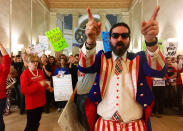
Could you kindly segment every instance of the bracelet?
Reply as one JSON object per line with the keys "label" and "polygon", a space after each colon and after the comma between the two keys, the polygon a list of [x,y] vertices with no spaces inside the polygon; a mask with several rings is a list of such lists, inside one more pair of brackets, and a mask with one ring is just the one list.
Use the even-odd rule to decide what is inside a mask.
{"label": "bracelet", "polygon": [[148,46],[150,47],[156,45],[158,41],[157,37],[154,39],[157,39],[153,42],[146,42],[145,40],[146,46]]}

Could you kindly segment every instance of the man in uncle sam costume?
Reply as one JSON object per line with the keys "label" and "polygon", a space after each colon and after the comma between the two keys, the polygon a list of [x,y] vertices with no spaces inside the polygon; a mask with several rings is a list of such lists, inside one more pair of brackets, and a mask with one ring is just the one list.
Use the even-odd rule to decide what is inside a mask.
{"label": "man in uncle sam costume", "polygon": [[[144,36],[146,42],[147,50],[146,52],[142,51],[137,53],[131,53],[126,50],[129,48],[130,40],[130,29],[127,24],[123,23],[114,24],[110,30],[109,40],[112,51],[105,52],[102,50],[96,54],[96,42],[97,38],[101,31],[101,23],[99,22],[97,23],[93,18],[90,9],[88,9],[88,17],[89,17],[85,32],[87,39],[82,48],[80,54],[79,65],[78,67],[80,72],[85,73],[97,73],[96,76],[95,81],[89,93],[89,97],[85,103],[85,114],[87,118],[87,121],[91,131],[105,131],[103,130],[119,131],[125,129],[136,131],[145,130],[151,131],[151,126],[149,117],[153,103],[154,98],[150,88],[146,79],[146,77],[163,77],[166,73],[167,69],[164,58],[157,43],[157,37],[159,30],[158,24],[156,20],[157,15],[160,8],[159,5],[155,10],[149,21],[145,22],[145,21],[142,22],[141,31]],[[148,65],[147,53],[151,57],[153,57],[153,60],[159,63],[162,68],[159,70],[154,69]]]}

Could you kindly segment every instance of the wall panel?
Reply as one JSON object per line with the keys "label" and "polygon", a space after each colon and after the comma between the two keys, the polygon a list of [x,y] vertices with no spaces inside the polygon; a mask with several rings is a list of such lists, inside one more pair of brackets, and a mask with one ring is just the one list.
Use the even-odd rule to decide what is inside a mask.
{"label": "wall panel", "polygon": [[10,0],[1,0],[0,9],[1,14],[0,15],[0,32],[1,32],[0,36],[0,40],[6,48],[9,48],[9,39],[10,41],[9,36],[9,22],[10,6]]}
{"label": "wall panel", "polygon": [[14,50],[17,46],[17,44],[23,44],[25,48],[26,48],[29,43],[30,45],[31,39],[31,0],[13,0],[12,7],[12,31],[11,29],[12,36],[12,40],[11,45],[12,43],[12,47]]}

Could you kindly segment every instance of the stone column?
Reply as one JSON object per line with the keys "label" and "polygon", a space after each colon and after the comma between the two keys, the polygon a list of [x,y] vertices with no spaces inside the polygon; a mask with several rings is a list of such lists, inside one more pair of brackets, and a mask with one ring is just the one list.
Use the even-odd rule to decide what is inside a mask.
{"label": "stone column", "polygon": [[80,15],[76,14],[72,14],[72,29],[76,28],[77,26],[78,28],[78,16]]}
{"label": "stone column", "polygon": [[[106,23],[106,14],[99,14],[100,16],[100,20],[102,24],[101,31],[102,32],[106,31],[105,25]],[[101,42],[102,40],[102,38],[100,34],[99,38]]]}
{"label": "stone column", "polygon": [[121,22],[125,22],[126,24],[130,25],[129,17],[129,13],[127,12],[123,12],[120,14],[121,18]]}
{"label": "stone column", "polygon": [[56,25],[56,26],[60,28],[61,32],[64,33],[64,16],[66,15],[62,14],[57,14]]}
{"label": "stone column", "polygon": [[100,19],[102,24],[101,31],[106,31],[105,27],[106,19],[106,14],[100,14]]}
{"label": "stone column", "polygon": [[126,15],[122,17],[122,21],[129,25],[130,24],[129,21],[129,15]]}
{"label": "stone column", "polygon": [[[79,15],[75,13],[73,14],[72,15],[72,43],[74,43],[75,32],[75,28],[79,27],[78,26],[78,17]],[[78,53],[79,53],[79,48],[73,47],[72,48],[72,54],[74,55]],[[72,46],[72,45],[71,44],[71,46]]]}
{"label": "stone column", "polygon": [[[79,27],[78,26],[78,16],[80,15],[76,14],[72,14],[72,35],[74,39],[74,36],[75,28]],[[73,38],[72,41],[73,43]]]}
{"label": "stone column", "polygon": [[121,23],[122,21],[122,14],[118,14],[116,15],[117,17],[117,23]]}
{"label": "stone column", "polygon": [[51,12],[50,15],[50,24],[49,28],[52,29],[56,27],[56,24],[57,16],[55,12]]}
{"label": "stone column", "polygon": [[[50,24],[49,28],[50,30],[56,27],[56,21],[57,17],[55,12],[51,12],[50,15]],[[56,53],[50,43],[48,47],[48,49],[52,52],[49,54],[55,56],[55,52]]]}

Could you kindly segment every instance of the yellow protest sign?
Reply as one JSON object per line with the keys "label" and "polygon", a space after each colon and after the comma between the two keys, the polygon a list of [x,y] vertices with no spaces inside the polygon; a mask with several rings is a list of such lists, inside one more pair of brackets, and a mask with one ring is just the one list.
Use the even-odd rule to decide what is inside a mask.
{"label": "yellow protest sign", "polygon": [[65,40],[62,33],[61,32],[59,28],[60,27],[57,27],[45,33],[46,36],[48,37],[49,41],[51,44],[53,48],[56,52],[58,52],[62,50],[67,47],[68,47],[68,45]]}

